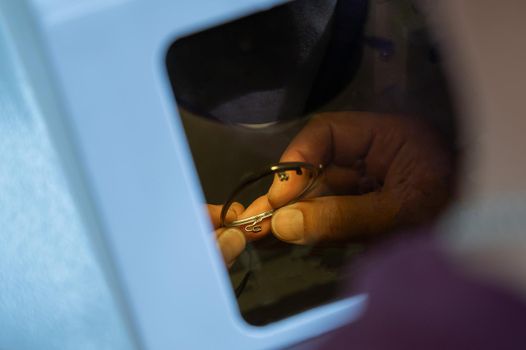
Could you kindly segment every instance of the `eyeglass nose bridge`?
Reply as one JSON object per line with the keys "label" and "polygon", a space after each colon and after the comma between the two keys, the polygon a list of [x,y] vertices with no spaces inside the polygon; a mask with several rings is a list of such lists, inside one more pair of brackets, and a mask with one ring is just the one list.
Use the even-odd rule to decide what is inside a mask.
{"label": "eyeglass nose bridge", "polygon": [[261,225],[258,225],[261,221],[271,216],[273,212],[280,208],[273,208],[272,210],[247,218],[233,221],[229,223],[225,222],[226,215],[230,207],[236,198],[242,191],[246,187],[254,183],[271,174],[276,174],[280,181],[288,181],[290,177],[287,171],[295,171],[298,176],[304,175],[304,169],[307,170],[308,176],[311,180],[304,190],[294,199],[284,205],[291,204],[300,200],[306,196],[316,185],[316,180],[323,172],[324,165],[320,164],[316,166],[309,163],[301,162],[285,162],[272,165],[260,173],[257,173],[244,180],[232,193],[226,202],[221,211],[220,217],[221,227],[237,227],[244,226],[245,232],[260,232],[262,229]]}
{"label": "eyeglass nose bridge", "polygon": [[250,232],[256,233],[261,231],[262,229],[261,225],[257,225],[264,219],[261,217],[256,219],[250,224],[245,226],[245,231]]}

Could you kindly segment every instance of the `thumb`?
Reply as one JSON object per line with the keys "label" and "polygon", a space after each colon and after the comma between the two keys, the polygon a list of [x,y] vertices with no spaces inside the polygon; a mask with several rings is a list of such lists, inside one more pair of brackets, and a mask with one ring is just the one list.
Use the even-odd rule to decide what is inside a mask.
{"label": "thumb", "polygon": [[385,232],[393,227],[400,207],[395,197],[385,192],[374,192],[358,196],[336,196],[320,197],[299,202],[282,208],[276,211],[272,217],[271,228],[277,238],[286,242],[297,244],[311,244],[324,241],[344,240],[359,236],[369,236]]}

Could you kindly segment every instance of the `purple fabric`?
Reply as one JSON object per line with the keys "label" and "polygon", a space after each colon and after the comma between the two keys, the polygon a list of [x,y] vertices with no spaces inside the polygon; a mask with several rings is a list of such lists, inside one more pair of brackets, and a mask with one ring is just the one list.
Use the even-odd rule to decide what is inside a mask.
{"label": "purple fabric", "polygon": [[358,283],[359,289],[369,294],[368,307],[363,317],[357,322],[348,325],[336,332],[322,349],[500,349],[526,349],[526,304],[510,292],[502,288],[469,277],[452,264],[430,235],[424,235],[428,238],[399,242],[395,245],[376,253],[365,266],[364,272]]}

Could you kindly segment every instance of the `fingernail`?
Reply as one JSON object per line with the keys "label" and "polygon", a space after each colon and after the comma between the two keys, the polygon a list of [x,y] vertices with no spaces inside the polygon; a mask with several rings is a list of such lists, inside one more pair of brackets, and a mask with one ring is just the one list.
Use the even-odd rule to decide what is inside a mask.
{"label": "fingernail", "polygon": [[303,239],[304,227],[304,219],[302,211],[298,209],[290,208],[284,208],[277,211],[273,216],[271,223],[272,230],[277,237],[284,241],[290,242],[297,241]]}
{"label": "fingernail", "polygon": [[223,257],[226,263],[230,263],[242,252],[245,247],[245,238],[243,234],[240,230],[233,228],[229,228],[224,231],[218,238],[218,244],[223,255]]}

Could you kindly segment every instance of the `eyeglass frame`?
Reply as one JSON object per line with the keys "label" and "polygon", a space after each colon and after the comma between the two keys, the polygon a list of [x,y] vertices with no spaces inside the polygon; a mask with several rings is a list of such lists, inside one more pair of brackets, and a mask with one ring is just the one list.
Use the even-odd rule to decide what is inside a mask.
{"label": "eyeglass frame", "polygon": [[[320,176],[323,172],[323,164],[315,165],[305,162],[281,162],[273,164],[259,172],[249,176],[234,189],[226,202],[223,206],[220,216],[220,227],[234,227],[245,226],[245,231],[250,232],[260,232],[262,227],[257,224],[266,219],[271,217],[275,211],[283,207],[294,203],[301,200],[312,191],[317,184]],[[234,202],[235,198],[247,187],[267,176],[277,174],[280,181],[287,181],[289,176],[284,173],[290,171],[296,171],[297,175],[302,175],[302,168],[311,172],[311,181],[302,191],[298,196],[280,206],[264,212],[245,218],[226,223],[226,216],[230,207]]]}

